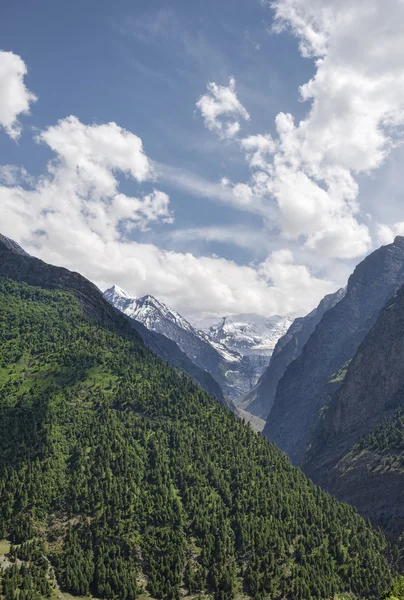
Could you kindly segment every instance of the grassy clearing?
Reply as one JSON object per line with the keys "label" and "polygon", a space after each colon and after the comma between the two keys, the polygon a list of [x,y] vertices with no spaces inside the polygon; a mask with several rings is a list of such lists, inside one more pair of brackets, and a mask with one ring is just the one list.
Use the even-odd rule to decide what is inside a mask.
{"label": "grassy clearing", "polygon": [[4,555],[9,553],[10,549],[10,542],[7,540],[0,540],[0,555]]}

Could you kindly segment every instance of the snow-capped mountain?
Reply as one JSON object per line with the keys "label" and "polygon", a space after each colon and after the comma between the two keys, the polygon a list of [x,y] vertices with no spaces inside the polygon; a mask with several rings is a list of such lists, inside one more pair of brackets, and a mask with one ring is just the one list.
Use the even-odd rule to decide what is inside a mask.
{"label": "snow-capped mountain", "polygon": [[223,317],[220,321],[204,328],[210,337],[210,338],[245,357],[250,363],[254,371],[255,381],[260,377],[267,367],[278,339],[284,335],[292,323],[292,318],[280,316],[265,317],[252,313],[247,313],[234,316],[229,316]]}
{"label": "snow-capped mountain", "polygon": [[130,317],[141,323],[148,329],[159,333],[176,342],[180,349],[199,367],[210,373],[219,384],[226,395],[234,401],[246,393],[255,382],[255,371],[250,362],[239,353],[212,339],[207,333],[195,328],[181,315],[150,295],[139,298],[132,297],[116,285],[104,292],[104,296],[110,303]]}
{"label": "snow-capped mountain", "polygon": [[235,317],[227,317],[206,331],[196,328],[178,313],[150,295],[134,298],[116,285],[104,292],[104,296],[110,303],[130,317],[143,324],[147,329],[162,334],[177,343],[180,349],[199,367],[210,373],[219,384],[227,396],[237,404],[237,399],[243,397],[254,385],[268,364],[277,339],[283,335],[291,322],[289,318],[279,317],[265,318],[254,314]]}
{"label": "snow-capped mountain", "polygon": [[104,292],[104,296],[110,303],[123,312],[125,312],[125,308],[133,301],[133,298],[123,290],[123,289],[116,285],[115,285],[110,288]]}
{"label": "snow-capped mountain", "polygon": [[292,319],[287,316],[273,316],[268,318],[252,313],[223,317],[220,321],[209,328],[208,333],[214,340],[243,355],[247,355],[256,354],[270,357],[272,354],[278,339],[284,335],[292,323]]}

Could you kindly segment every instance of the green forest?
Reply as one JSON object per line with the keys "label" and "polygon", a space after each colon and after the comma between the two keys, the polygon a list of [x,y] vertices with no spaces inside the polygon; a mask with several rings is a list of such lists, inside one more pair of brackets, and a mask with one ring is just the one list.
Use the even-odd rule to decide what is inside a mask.
{"label": "green forest", "polygon": [[177,599],[184,595],[229,600],[238,596],[256,599],[328,599],[351,593],[349,597],[377,599],[391,587],[397,557],[381,533],[376,531],[351,508],[314,486],[284,455],[200,389],[189,378],[162,362],[143,346],[133,332],[121,336],[85,315],[79,302],[69,292],[49,291],[4,279],[0,282],[0,538],[11,540],[9,565],[2,570],[1,593],[6,600],[35,600],[52,595],[56,580],[61,589],[78,596],[93,595],[101,599],[131,600],[145,593],[156,599]]}
{"label": "green forest", "polygon": [[355,448],[355,452],[365,451],[364,450],[377,452],[381,453],[387,451],[395,451],[399,452],[404,450],[404,409],[400,408],[389,418],[383,423],[373,429],[358,442]]}

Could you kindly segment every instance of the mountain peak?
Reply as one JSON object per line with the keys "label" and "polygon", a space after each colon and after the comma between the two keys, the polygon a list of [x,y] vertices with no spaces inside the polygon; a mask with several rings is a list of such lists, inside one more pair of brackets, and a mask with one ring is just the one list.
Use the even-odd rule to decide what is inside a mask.
{"label": "mountain peak", "polygon": [[29,256],[29,255],[18,243],[11,239],[1,234],[0,235],[0,250],[12,252],[16,254],[27,256]]}
{"label": "mountain peak", "polygon": [[165,307],[165,305],[156,298],[150,294],[147,294],[137,299],[138,305],[143,304],[149,304],[158,307]]}
{"label": "mountain peak", "polygon": [[134,297],[129,294],[124,290],[120,287],[115,284],[109,288],[104,292],[104,296],[108,296],[112,295],[125,299],[133,299]]}
{"label": "mountain peak", "polygon": [[222,317],[220,321],[210,326],[208,333],[212,337],[218,342],[244,355],[251,355],[255,354],[264,356],[268,356],[268,361],[278,339],[285,334],[292,321],[289,317],[283,317],[276,315],[270,317],[266,317],[253,313],[244,313],[242,314]]}
{"label": "mountain peak", "polygon": [[400,235],[396,236],[394,240],[393,245],[397,246],[404,247],[404,236],[398,236]]}

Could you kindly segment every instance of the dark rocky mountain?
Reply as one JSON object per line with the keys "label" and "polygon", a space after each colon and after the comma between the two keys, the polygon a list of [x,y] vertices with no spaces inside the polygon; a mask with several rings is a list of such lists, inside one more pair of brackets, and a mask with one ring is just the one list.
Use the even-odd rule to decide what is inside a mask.
{"label": "dark rocky mountain", "polygon": [[322,299],[317,308],[304,317],[295,319],[285,334],[278,341],[275,347],[268,367],[264,372],[252,390],[243,399],[242,405],[248,411],[261,418],[266,419],[271,411],[274,401],[278,384],[285,372],[287,367],[300,355],[304,346],[325,312],[337,304],[345,296],[345,289],[341,289],[333,294],[328,295]]}
{"label": "dark rocky mountain", "polygon": [[18,243],[11,239],[7,237],[0,234],[0,248],[3,250],[7,250],[14,253],[19,255],[28,257],[29,255]]}
{"label": "dark rocky mountain", "polygon": [[304,347],[299,357],[288,366],[283,377],[278,384],[275,400],[264,430],[266,437],[275,443],[288,454],[294,463],[301,463],[310,443],[312,434],[322,411],[329,397],[340,385],[348,362],[352,359],[361,343],[377,320],[381,308],[394,294],[404,281],[404,237],[397,237],[393,243],[377,250],[364,259],[357,267],[349,279],[345,297],[332,308],[325,313]]}
{"label": "dark rocky mountain", "polygon": [[133,298],[117,286],[113,286],[104,292],[104,297],[127,316],[142,324],[149,330],[163,335],[176,343],[183,353],[198,367],[209,373],[221,388],[226,396],[234,402],[255,384],[255,365],[249,358],[217,341],[205,332],[194,327],[181,315],[151,295],[147,295],[139,298]]}
{"label": "dark rocky mountain", "polygon": [[226,404],[233,410],[234,406],[224,395],[220,387],[210,374],[193,363],[180,349],[173,341],[160,334],[150,331],[141,323],[124,316],[104,299],[100,290],[93,284],[79,274],[60,267],[55,267],[27,254],[16,242],[0,234],[0,277],[10,277],[17,281],[33,285],[41,285],[44,289],[69,291],[73,293],[82,305],[87,314],[120,333],[131,329],[134,336],[139,335],[145,345],[161,358],[173,366],[185,372],[201,385],[205,390],[221,402]]}
{"label": "dark rocky mountain", "polygon": [[404,289],[403,285],[383,308],[374,326],[363,341],[348,368],[340,389],[332,396],[312,437],[312,447],[305,460],[304,469],[307,474],[339,498],[356,506],[361,513],[394,535],[404,531],[404,421],[402,409],[404,405]]}

